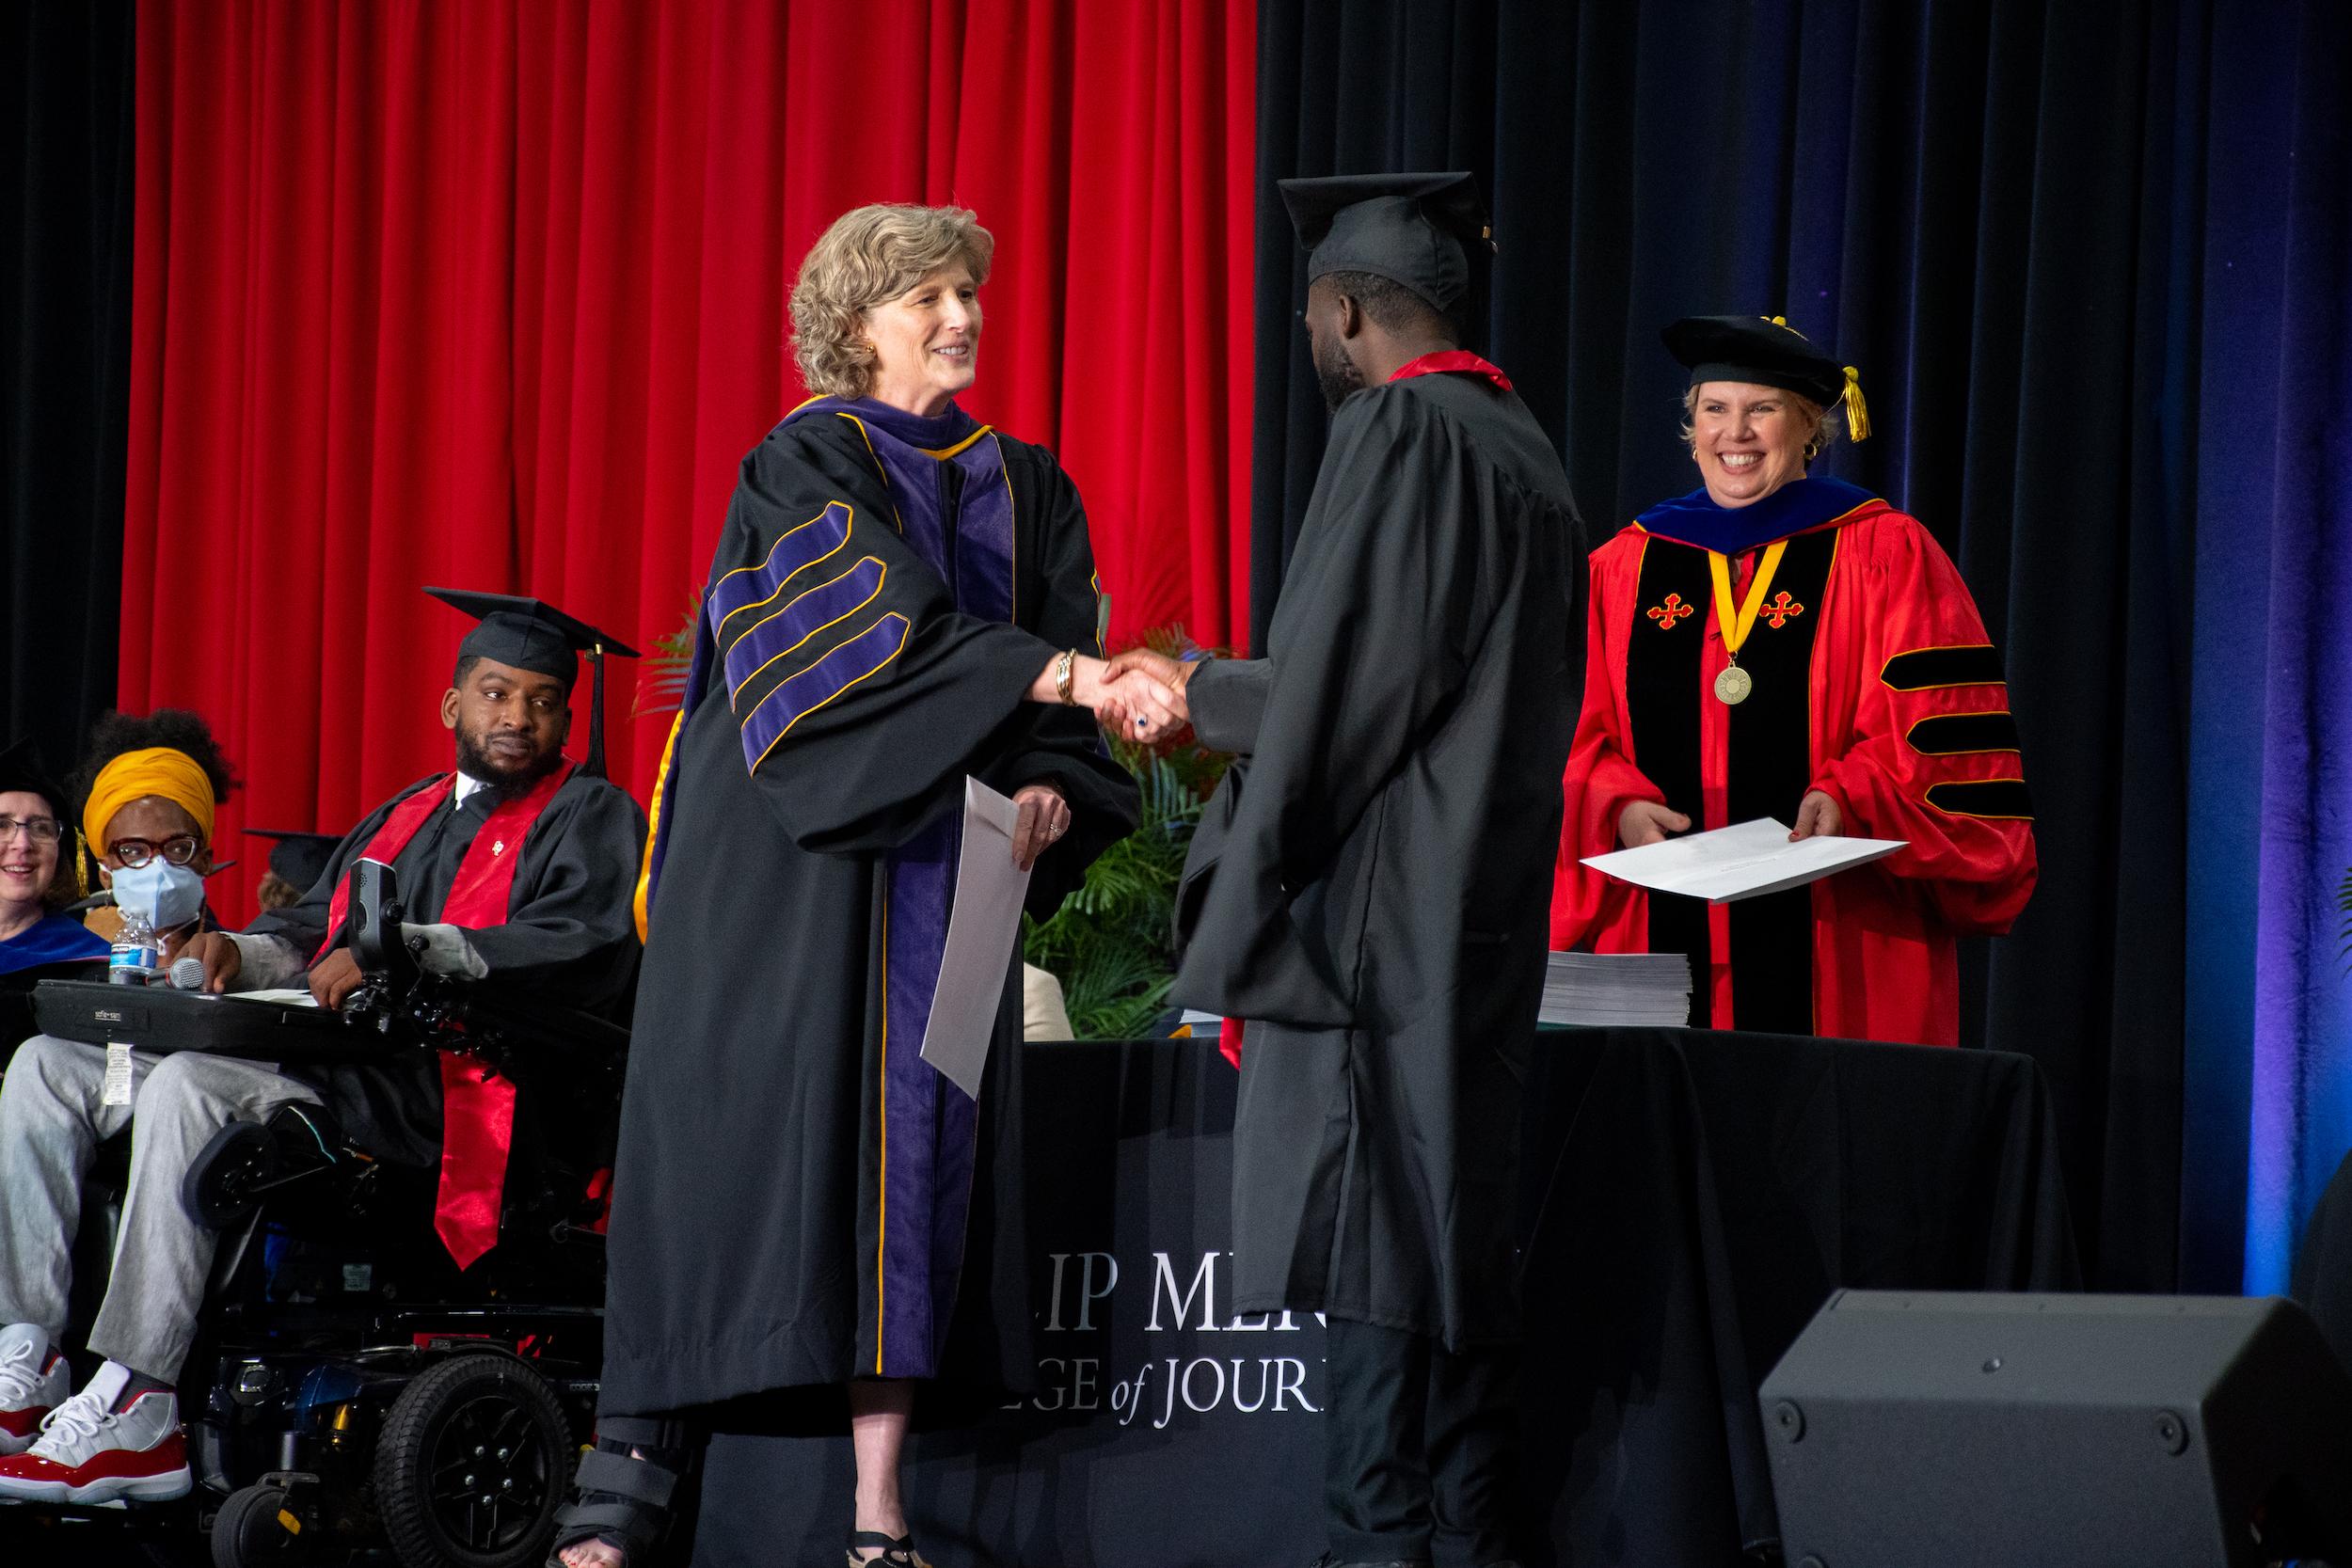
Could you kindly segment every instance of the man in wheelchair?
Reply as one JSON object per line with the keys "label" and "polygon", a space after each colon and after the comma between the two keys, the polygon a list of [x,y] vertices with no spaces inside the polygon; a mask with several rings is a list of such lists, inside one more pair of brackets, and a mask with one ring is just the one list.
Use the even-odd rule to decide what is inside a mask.
{"label": "man in wheelchair", "polygon": [[[417,1051],[409,1060],[266,1062],[189,1049],[167,1053],[40,1036],[20,1047],[0,1084],[0,1497],[83,1504],[176,1497],[192,1487],[174,1385],[192,1342],[219,1237],[184,1212],[181,1190],[191,1163],[230,1121],[261,1121],[287,1103],[320,1104],[357,1144],[391,1162],[440,1166],[435,1227],[460,1269],[494,1244],[513,1111],[514,1086],[469,1055]],[[456,768],[413,784],[358,825],[300,903],[263,915],[241,934],[208,933],[188,944],[209,992],[302,988],[320,1007],[344,1008],[364,978],[351,949],[350,867],[363,859],[390,864],[398,879],[403,958],[427,974],[471,981],[512,1001],[535,998],[606,1016],[625,1016],[640,953],[629,908],[645,824],[632,799],[601,776],[601,661],[596,661],[587,758],[577,766],[563,753],[579,652],[628,651],[538,601],[431,590],[481,622],[464,640],[440,716],[453,736]],[[132,1154],[108,1285],[87,1343],[104,1364],[73,1394],[62,1348],[83,1183],[101,1143],[128,1130]]]}

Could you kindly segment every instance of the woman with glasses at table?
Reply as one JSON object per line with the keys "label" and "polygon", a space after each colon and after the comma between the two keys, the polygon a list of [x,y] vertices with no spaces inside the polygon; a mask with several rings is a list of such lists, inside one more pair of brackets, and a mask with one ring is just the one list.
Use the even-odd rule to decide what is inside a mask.
{"label": "woman with glasses at table", "polygon": [[191,936],[219,927],[204,901],[203,879],[213,869],[213,835],[217,803],[234,785],[233,774],[201,717],[184,710],[160,709],[143,718],[109,711],[95,725],[88,752],[76,778],[84,787],[80,850],[97,863],[98,880],[115,894],[119,909],[93,911],[89,927],[109,942],[119,926],[119,909],[139,909],[148,915],[162,942],[159,968],[167,970]]}
{"label": "woman with glasses at table", "polygon": [[[30,743],[21,741],[0,752],[0,990],[10,990],[28,974],[50,966],[105,956],[109,943],[61,909],[77,895],[65,848],[69,803],[65,791],[48,777]],[[0,1027],[0,1047],[13,1045],[16,1031]]]}

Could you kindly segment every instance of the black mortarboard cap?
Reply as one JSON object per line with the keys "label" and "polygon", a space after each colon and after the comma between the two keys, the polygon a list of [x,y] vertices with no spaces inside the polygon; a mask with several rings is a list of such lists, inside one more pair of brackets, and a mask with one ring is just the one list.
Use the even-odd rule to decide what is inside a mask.
{"label": "black mortarboard cap", "polygon": [[534,597],[429,587],[424,592],[481,622],[459,643],[459,658],[477,657],[558,679],[569,689],[577,681],[577,655],[586,655],[591,666],[589,736],[580,770],[591,776],[604,777],[603,715],[604,655],[638,657],[636,649]]}
{"label": "black mortarboard cap", "polygon": [[19,738],[0,752],[0,792],[29,792],[40,795],[49,802],[54,815],[71,826],[72,799],[43,766],[36,744],[30,738]]}
{"label": "black mortarboard cap", "polygon": [[246,828],[244,832],[274,841],[268,859],[269,869],[296,889],[308,891],[325,872],[341,840],[341,835],[303,831]]}
{"label": "black mortarboard cap", "polygon": [[1469,253],[1490,254],[1494,248],[1486,212],[1473,175],[1457,172],[1352,175],[1282,180],[1278,185],[1302,245],[1309,248],[1308,282],[1336,272],[1365,272],[1401,283],[1442,313],[1451,313],[1468,293],[1471,280]]}
{"label": "black mortarboard cap", "polygon": [[1709,381],[1738,382],[1774,387],[1799,393],[1826,407],[1843,397],[1850,376],[1835,356],[1808,341],[1778,318],[1726,315],[1687,317],[1664,328],[1661,336],[1672,355],[1690,371],[1692,387]]}

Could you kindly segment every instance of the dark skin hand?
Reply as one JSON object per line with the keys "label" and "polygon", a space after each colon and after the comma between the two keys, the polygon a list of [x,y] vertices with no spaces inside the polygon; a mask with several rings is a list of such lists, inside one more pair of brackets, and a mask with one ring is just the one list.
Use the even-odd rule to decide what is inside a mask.
{"label": "dark skin hand", "polygon": [[183,951],[183,956],[199,958],[204,966],[203,991],[219,995],[230,989],[241,971],[242,961],[240,951],[226,934],[217,931],[199,934],[190,940]]}
{"label": "dark skin hand", "polygon": [[348,947],[338,947],[324,958],[308,972],[307,984],[311,995],[323,1007],[339,1009],[362,982],[363,976]]}

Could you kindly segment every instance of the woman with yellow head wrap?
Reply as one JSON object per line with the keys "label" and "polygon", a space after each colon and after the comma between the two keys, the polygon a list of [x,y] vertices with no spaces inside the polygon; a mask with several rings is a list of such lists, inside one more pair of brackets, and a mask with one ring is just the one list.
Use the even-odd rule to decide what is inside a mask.
{"label": "woman with yellow head wrap", "polygon": [[[201,766],[189,753],[165,746],[127,752],[107,762],[98,772],[83,810],[83,826],[86,841],[105,852],[111,848],[110,832],[116,817],[127,807],[151,803],[179,808],[177,817],[162,813],[162,826],[208,846],[214,831],[216,802],[213,787]],[[158,815],[141,811],[141,817]]]}
{"label": "woman with yellow head wrap", "polygon": [[[185,710],[161,709],[143,718],[110,712],[99,721],[81,771],[85,795],[80,825],[86,852],[97,862],[99,881],[110,887],[125,869],[151,875],[151,866],[183,867],[199,879],[213,869],[213,841],[219,800],[233,787],[234,778],[203,720]],[[172,922],[166,932],[162,962],[168,965],[187,937],[215,924],[201,908],[194,917]],[[113,910],[93,911],[90,927],[111,939],[119,918]]]}

